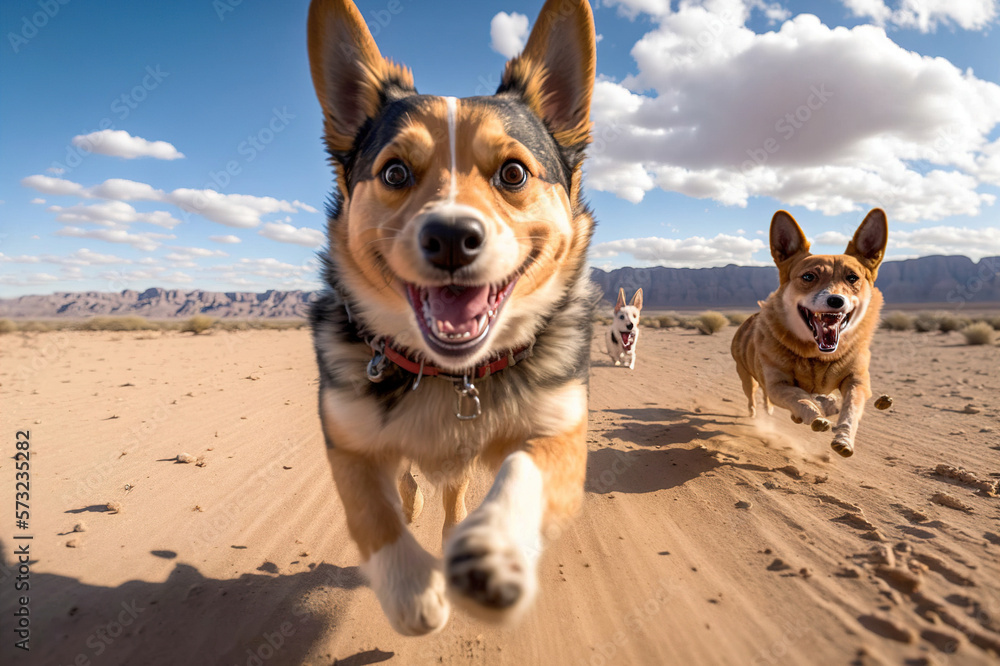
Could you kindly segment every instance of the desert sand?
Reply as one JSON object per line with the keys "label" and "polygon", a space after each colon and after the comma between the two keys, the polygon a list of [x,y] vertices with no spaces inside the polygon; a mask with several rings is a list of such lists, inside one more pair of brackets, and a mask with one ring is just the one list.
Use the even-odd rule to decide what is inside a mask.
{"label": "desert sand", "polygon": [[[497,628],[456,613],[442,633],[417,640],[394,634],[365,583],[328,470],[316,409],[316,374],[309,331],[216,332],[212,334],[67,332],[0,337],[0,377],[5,447],[0,466],[0,486],[8,511],[0,535],[4,571],[0,572],[0,660],[5,664],[323,664],[877,664],[996,664],[1000,652],[1000,498],[988,496],[1000,473],[1000,347],[962,347],[960,335],[878,332],[874,346],[873,389],[895,399],[889,411],[866,410],[853,459],[842,459],[829,449],[830,437],[793,424],[782,410],[750,421],[728,349],[734,326],[711,337],[680,329],[643,331],[635,371],[613,367],[602,352],[603,329],[593,339],[589,470],[584,508],[542,558],[539,602],[519,626]],[[30,535],[30,654],[14,649],[15,578],[15,535]],[[31,430],[30,528],[18,531],[9,512],[14,500],[15,431]],[[423,544],[440,554],[441,496],[418,475],[427,503],[414,529]],[[973,473],[956,477],[934,471],[942,464]],[[486,479],[473,487],[473,504],[483,495]]]}

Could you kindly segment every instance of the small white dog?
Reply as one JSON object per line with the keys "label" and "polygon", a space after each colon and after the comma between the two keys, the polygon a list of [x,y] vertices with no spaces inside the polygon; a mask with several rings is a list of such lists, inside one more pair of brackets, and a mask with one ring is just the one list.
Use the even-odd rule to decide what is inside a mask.
{"label": "small white dog", "polygon": [[606,346],[608,353],[616,366],[627,365],[629,369],[634,369],[636,354],[636,345],[639,330],[638,326],[643,298],[641,287],[633,297],[630,303],[626,305],[624,289],[620,289],[614,312],[613,321],[606,334]]}

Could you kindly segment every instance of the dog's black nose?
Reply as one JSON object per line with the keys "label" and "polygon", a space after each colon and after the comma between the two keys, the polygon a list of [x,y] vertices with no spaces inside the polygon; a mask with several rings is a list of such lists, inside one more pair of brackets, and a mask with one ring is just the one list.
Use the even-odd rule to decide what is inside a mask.
{"label": "dog's black nose", "polygon": [[827,305],[832,308],[841,308],[845,303],[844,297],[837,295],[830,295],[827,300]]}
{"label": "dog's black nose", "polygon": [[626,325],[627,329],[628,330],[632,330],[634,326],[631,322]]}
{"label": "dog's black nose", "polygon": [[452,272],[472,263],[481,251],[485,237],[485,227],[479,220],[470,217],[452,218],[435,217],[427,221],[419,232],[418,241],[426,259],[435,267]]}

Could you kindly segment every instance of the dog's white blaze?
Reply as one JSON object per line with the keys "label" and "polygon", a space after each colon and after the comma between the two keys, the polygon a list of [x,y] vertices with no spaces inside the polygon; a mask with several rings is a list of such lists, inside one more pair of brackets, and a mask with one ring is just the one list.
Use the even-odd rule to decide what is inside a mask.
{"label": "dog's white blaze", "polygon": [[450,151],[450,186],[448,196],[449,203],[454,203],[457,196],[457,157],[456,134],[457,99],[450,96],[445,98],[447,109],[447,116]]}

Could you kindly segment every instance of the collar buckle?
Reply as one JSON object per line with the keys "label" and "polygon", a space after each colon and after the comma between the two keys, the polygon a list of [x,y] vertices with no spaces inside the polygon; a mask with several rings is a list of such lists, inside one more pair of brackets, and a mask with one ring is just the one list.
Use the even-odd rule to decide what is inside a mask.
{"label": "collar buckle", "polygon": [[[460,378],[456,378],[454,387],[457,395],[456,400],[456,409],[455,416],[462,421],[474,420],[481,415],[481,403],[479,397],[478,391],[471,381],[469,375],[465,375]],[[466,407],[471,408],[467,412]]]}

